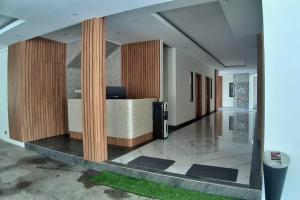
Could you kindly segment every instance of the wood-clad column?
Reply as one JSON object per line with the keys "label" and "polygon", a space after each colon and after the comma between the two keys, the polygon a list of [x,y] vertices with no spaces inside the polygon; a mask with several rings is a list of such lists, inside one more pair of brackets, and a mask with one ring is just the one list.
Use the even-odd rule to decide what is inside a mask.
{"label": "wood-clad column", "polygon": [[82,81],[83,125],[83,149],[84,159],[95,162],[99,162],[107,160],[107,147],[106,124],[106,94],[105,71],[105,27],[104,18],[94,18],[83,22],[82,23]]}

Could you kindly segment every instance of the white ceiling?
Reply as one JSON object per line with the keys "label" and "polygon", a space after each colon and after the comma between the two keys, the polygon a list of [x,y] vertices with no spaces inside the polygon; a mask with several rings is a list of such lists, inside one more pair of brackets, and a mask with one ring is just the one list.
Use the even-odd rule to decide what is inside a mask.
{"label": "white ceiling", "polygon": [[26,21],[25,22],[4,33],[0,34],[0,48],[22,40],[28,39],[48,33],[66,27],[79,23],[84,20],[89,18],[106,16],[130,10],[165,2],[170,0],[95,0],[0,0],[0,15],[21,19]]}
{"label": "white ceiling", "polygon": [[[184,52],[205,65],[215,67],[221,70],[250,69],[256,68],[256,40],[257,34],[261,32],[262,23],[261,8],[261,0],[203,0],[183,1],[177,0],[171,2],[129,12],[114,15],[107,17],[107,23],[108,29],[107,38],[118,43],[124,43],[154,39],[160,39],[170,46],[174,47],[183,52]],[[224,66],[237,66],[225,68]],[[214,57],[222,63],[221,65]],[[203,51],[203,48],[209,52]]]}
{"label": "white ceiling", "polygon": [[262,33],[262,9],[261,0],[231,0],[227,1],[220,1],[221,4],[230,27],[237,41],[240,46],[240,52],[244,59],[248,67],[253,68],[256,66],[257,52],[256,53],[257,47],[257,33]]}
{"label": "white ceiling", "polygon": [[176,9],[168,11],[164,11],[159,14],[165,19],[180,30],[203,48],[212,54],[218,60],[225,66],[241,66],[246,65],[239,51],[238,42],[235,38],[229,26],[223,11],[219,2],[215,2],[207,3],[198,5],[181,8]]}
{"label": "white ceiling", "polygon": [[[51,20],[51,29],[59,30],[42,36],[44,37],[68,43],[73,41],[80,40],[81,34],[81,27],[79,23],[82,19],[86,19],[95,16],[107,16],[107,39],[116,43],[121,44],[139,41],[158,39],[162,40],[168,45],[176,48],[192,57],[207,66],[212,66],[221,70],[229,70],[240,69],[244,70],[256,68],[256,34],[261,32],[262,23],[261,10],[261,0],[176,0],[164,3],[117,14],[123,10],[140,7],[160,2],[159,0],[153,1],[146,0],[140,1],[121,0],[115,3],[94,0],[89,2],[98,3],[100,10],[93,7],[83,6],[80,0],[73,0],[76,4],[77,11],[71,6],[64,15],[68,18],[62,21],[60,17],[53,16],[53,11],[47,12],[50,17],[55,17]],[[3,43],[8,44],[12,41],[17,41],[16,35],[21,31],[14,30],[15,32],[8,34],[0,35],[0,45]],[[29,29],[24,35],[35,35],[30,37],[41,35],[50,31],[50,27],[44,28],[36,28],[40,23],[35,22],[34,34]],[[15,2],[18,0],[2,0],[0,3],[0,14],[8,14],[3,12],[2,2]],[[226,68],[213,57],[215,57],[225,65],[246,65],[246,67],[230,67]],[[79,16],[72,16],[72,13],[78,13],[78,10],[84,10],[83,14],[79,13]],[[30,2],[34,0],[18,1],[19,2]],[[209,53],[200,48],[199,45],[206,49]],[[133,4],[133,2],[139,2],[139,5]],[[63,4],[67,7],[65,0]],[[68,28],[61,29],[63,26]],[[44,33],[38,34],[38,31]],[[83,8],[79,9],[81,5]],[[186,33],[190,38],[185,35]]]}
{"label": "white ceiling", "polygon": [[9,17],[2,15],[0,15],[0,29],[4,28],[4,27],[13,22],[17,19]]}

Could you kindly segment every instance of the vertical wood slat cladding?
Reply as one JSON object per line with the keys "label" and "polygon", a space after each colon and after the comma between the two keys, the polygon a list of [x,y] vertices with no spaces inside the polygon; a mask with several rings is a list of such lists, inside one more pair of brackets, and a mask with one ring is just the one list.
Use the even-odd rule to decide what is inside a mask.
{"label": "vertical wood slat cladding", "polygon": [[155,40],[153,41],[148,41],[126,44],[121,46],[122,68],[122,85],[127,88],[127,94],[128,98],[160,98],[160,40]]}
{"label": "vertical wood slat cladding", "polygon": [[107,160],[107,148],[106,125],[106,94],[105,71],[105,25],[104,18],[94,18],[83,22],[82,23],[82,89],[83,111],[83,147],[84,159],[95,162],[99,162]]}
{"label": "vertical wood slat cladding", "polygon": [[24,53],[25,49],[25,41],[8,47],[8,101],[9,121],[10,137],[17,140],[23,141],[23,134],[25,126],[24,121],[25,114],[24,111],[25,98],[24,97],[24,89],[20,87],[28,88],[23,83],[21,79],[22,74],[25,76],[26,74],[22,73],[21,73],[23,62],[25,61],[25,57]]}
{"label": "vertical wood slat cladding", "polygon": [[9,117],[10,137],[17,140],[25,142],[63,134],[66,130],[66,91],[65,74],[66,48],[65,44],[41,38],[36,38],[17,43],[9,47],[8,66],[8,75]]}

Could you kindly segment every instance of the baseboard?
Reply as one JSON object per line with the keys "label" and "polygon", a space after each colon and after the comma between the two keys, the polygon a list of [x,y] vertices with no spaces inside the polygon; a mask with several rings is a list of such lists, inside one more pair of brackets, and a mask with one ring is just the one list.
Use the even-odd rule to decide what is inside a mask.
{"label": "baseboard", "polygon": [[82,133],[81,132],[77,132],[71,131],[69,132],[70,138],[75,139],[82,140]]}
{"label": "baseboard", "polygon": [[149,133],[147,133],[132,139],[119,138],[107,136],[107,143],[111,145],[119,146],[124,147],[134,147],[147,142],[153,140],[153,133],[151,132]]}
{"label": "baseboard", "polygon": [[216,110],[214,110],[209,113],[205,114],[201,117],[200,117],[197,119],[201,119],[212,114],[216,112]]}
{"label": "baseboard", "polygon": [[[149,141],[153,140],[153,133],[151,132],[149,133],[147,133],[132,139],[120,138],[107,136],[107,144],[124,147],[134,147],[145,143]],[[75,139],[82,140],[82,134],[81,132],[77,132],[71,131],[69,132],[70,138]]]}
{"label": "baseboard", "polygon": [[168,126],[169,132],[170,133],[174,132],[175,131],[185,127],[197,121],[202,119],[203,118],[208,116],[216,112],[216,110],[214,110],[211,112],[206,114],[201,117],[198,117],[188,121],[175,126]]}

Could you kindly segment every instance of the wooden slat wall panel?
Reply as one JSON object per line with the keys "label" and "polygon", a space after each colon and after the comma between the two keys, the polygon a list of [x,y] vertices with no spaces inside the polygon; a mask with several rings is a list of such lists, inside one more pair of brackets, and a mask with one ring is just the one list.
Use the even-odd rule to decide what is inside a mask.
{"label": "wooden slat wall panel", "polygon": [[82,74],[82,79],[83,125],[83,147],[84,159],[95,162],[99,162],[107,160],[107,148],[106,125],[106,94],[105,71],[105,24],[103,18],[92,18],[94,19],[87,20],[82,23]]}
{"label": "wooden slat wall panel", "polygon": [[66,48],[65,44],[41,38],[35,38],[27,41],[17,43],[9,47],[8,71],[9,75],[8,86],[9,84],[9,115],[10,137],[17,140],[25,142],[58,135],[64,134],[66,130],[67,119],[66,116],[66,81],[65,83]]}
{"label": "wooden slat wall panel", "polygon": [[[20,43],[13,45],[8,48],[8,103],[9,121],[10,137],[19,141],[23,141],[23,136],[22,132],[24,131],[24,125],[23,121],[25,116],[24,109],[25,99],[24,96],[24,91],[21,87],[22,82],[21,78],[21,74],[24,74],[22,69],[23,61],[24,63],[25,42],[20,42]],[[23,85],[24,88],[27,85]],[[23,104],[20,103],[23,102]]]}
{"label": "wooden slat wall panel", "polygon": [[141,42],[126,44],[121,46],[122,68],[122,85],[127,88],[127,92],[128,98],[160,98],[160,40],[155,40],[153,41],[149,41]]}

